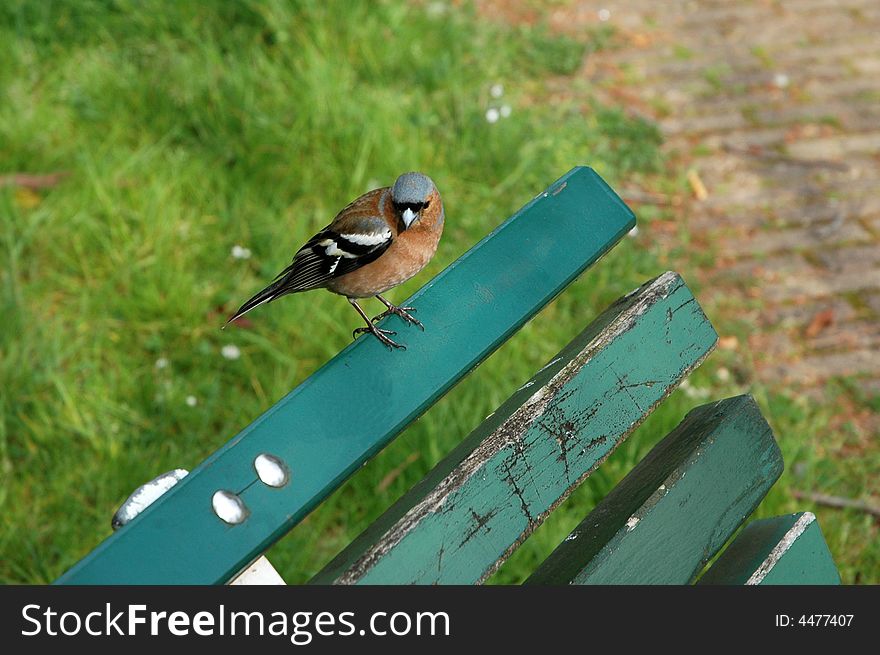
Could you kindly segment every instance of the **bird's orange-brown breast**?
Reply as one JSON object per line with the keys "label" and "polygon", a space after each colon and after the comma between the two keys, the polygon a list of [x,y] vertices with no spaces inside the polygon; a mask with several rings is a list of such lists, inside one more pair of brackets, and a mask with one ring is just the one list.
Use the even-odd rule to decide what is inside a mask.
{"label": "bird's orange-brown breast", "polygon": [[391,203],[390,193],[380,193],[368,200],[364,197],[358,199],[356,207],[352,206],[347,211],[381,212],[394,233],[394,239],[390,247],[376,260],[352,272],[334,279],[326,286],[330,291],[353,298],[361,298],[374,296],[406,281],[421,271],[435,254],[443,229],[445,217],[441,199],[435,189],[430,198],[430,203],[419,218],[408,229],[400,231],[402,227]]}

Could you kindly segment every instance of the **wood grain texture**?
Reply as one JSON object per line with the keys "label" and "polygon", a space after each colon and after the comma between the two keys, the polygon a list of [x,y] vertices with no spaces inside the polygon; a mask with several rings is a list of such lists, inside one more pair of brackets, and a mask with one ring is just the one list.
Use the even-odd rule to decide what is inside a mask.
{"label": "wood grain texture", "polygon": [[669,272],[643,286],[611,306],[458,446],[455,450],[314,578],[314,583],[423,584],[467,584],[484,581],[519,543],[576,487],[711,350],[718,337],[680,276]]}
{"label": "wood grain texture", "polygon": [[[417,306],[425,332],[406,325],[396,315],[383,321],[384,327],[396,329],[409,350],[391,353],[372,336],[359,338],[204,461],[182,481],[129,524],[113,534],[56,582],[75,584],[201,584],[226,582],[302,519],[328,495],[618,241],[635,225],[635,216],[599,176],[589,168],[580,167],[568,172],[402,304]],[[250,511],[248,518],[236,526],[221,522],[211,511],[211,496],[221,488],[239,494]],[[292,482],[279,489],[259,483],[252,462],[262,452],[281,458],[291,470]],[[451,226],[457,217],[447,216]]]}
{"label": "wood grain texture", "polygon": [[840,585],[840,577],[815,516],[810,511],[750,522],[699,580],[699,584],[732,585],[772,585],[789,584]]}
{"label": "wood grain texture", "polygon": [[689,584],[763,498],[783,470],[782,458],[770,428],[751,396],[740,396],[696,408],[625,477],[526,581],[533,584]]}

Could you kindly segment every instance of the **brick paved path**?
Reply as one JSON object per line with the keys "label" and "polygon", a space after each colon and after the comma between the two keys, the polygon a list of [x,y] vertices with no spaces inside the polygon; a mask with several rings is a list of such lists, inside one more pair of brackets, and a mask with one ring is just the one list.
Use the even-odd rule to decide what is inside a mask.
{"label": "brick paved path", "polygon": [[617,104],[622,103],[660,123],[682,173],[693,167],[709,192],[705,200],[688,199],[681,213],[696,243],[712,240],[718,256],[700,271],[705,294],[720,300],[718,310],[733,313],[753,327],[749,342],[758,376],[769,383],[815,385],[831,376],[858,374],[880,394],[880,35],[880,3],[876,0],[802,0],[734,2],[633,0],[628,2],[576,1],[553,9],[549,18],[554,30],[573,31],[600,24],[599,9],[607,9],[607,22],[617,28],[622,47],[590,56],[582,71]]}

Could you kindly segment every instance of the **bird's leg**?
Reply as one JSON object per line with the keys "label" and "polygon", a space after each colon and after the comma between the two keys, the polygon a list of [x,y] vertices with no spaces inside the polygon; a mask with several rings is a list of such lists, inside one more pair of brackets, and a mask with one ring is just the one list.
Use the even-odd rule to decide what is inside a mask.
{"label": "bird's leg", "polygon": [[363,310],[353,298],[347,298],[350,303],[365,321],[368,326],[357,328],[353,331],[352,336],[356,338],[359,335],[365,333],[371,333],[382,343],[390,348],[395,348],[406,349],[406,346],[395,342],[386,335],[396,335],[395,331],[381,329],[375,326]]}
{"label": "bird's leg", "polygon": [[416,311],[415,308],[406,306],[402,307],[395,306],[380,295],[374,296],[381,301],[388,309],[371,320],[376,321],[389,315],[396,315],[403,319],[404,321],[417,326],[424,331],[424,325],[418,320],[407,312]]}

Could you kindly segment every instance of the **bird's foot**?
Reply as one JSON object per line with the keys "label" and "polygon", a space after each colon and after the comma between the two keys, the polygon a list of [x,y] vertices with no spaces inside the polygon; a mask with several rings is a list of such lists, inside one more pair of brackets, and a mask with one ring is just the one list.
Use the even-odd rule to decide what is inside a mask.
{"label": "bird's foot", "polygon": [[353,338],[357,338],[360,334],[368,333],[372,334],[384,345],[392,349],[396,348],[405,350],[407,346],[397,343],[385,335],[396,335],[396,331],[381,329],[371,324],[367,327],[360,327],[355,329],[352,334]]}
{"label": "bird's foot", "polygon": [[400,317],[406,322],[419,327],[423,332],[425,328],[423,324],[409,313],[417,310],[413,307],[406,306],[402,307],[388,305],[388,309],[372,319],[373,323],[390,315],[395,315]]}

